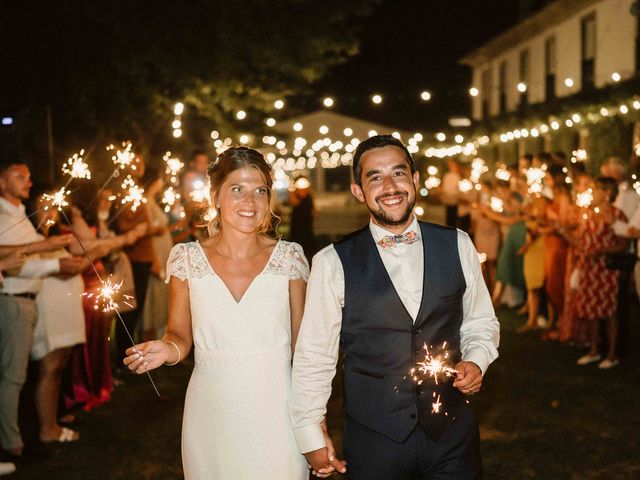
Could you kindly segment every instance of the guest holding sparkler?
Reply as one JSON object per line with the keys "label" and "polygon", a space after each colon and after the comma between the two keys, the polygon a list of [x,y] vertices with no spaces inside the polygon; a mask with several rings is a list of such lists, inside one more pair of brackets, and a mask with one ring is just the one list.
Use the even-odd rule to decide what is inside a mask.
{"label": "guest holding sparkler", "polygon": [[[609,177],[599,177],[593,185],[593,201],[584,214],[584,218],[573,240],[578,255],[576,268],[579,273],[578,297],[576,302],[578,319],[587,324],[589,335],[590,349],[589,353],[580,358],[577,363],[583,365],[598,362],[601,369],[608,369],[617,366],[616,344],[618,329],[616,315],[619,275],[619,271],[607,268],[605,257],[606,252],[623,251],[627,245],[626,241],[615,236],[612,226],[615,222],[625,220],[624,214],[612,205],[618,193],[616,181]],[[599,320],[607,320],[608,349],[606,358],[600,362],[602,357],[599,350]]]}
{"label": "guest holding sparkler", "polygon": [[144,373],[165,364],[174,365],[186,358],[193,346],[195,350],[195,365],[186,395],[183,421],[182,444],[183,467],[186,479],[232,479],[307,480],[308,474],[305,460],[296,446],[287,412],[291,374],[291,360],[303,311],[308,265],[300,245],[270,238],[272,215],[269,207],[272,187],[271,168],[259,152],[244,147],[226,149],[210,168],[211,197],[217,213],[210,226],[211,236],[207,240],[175,245],[168,262],[167,273],[170,277],[169,324],[163,340],[147,342],[128,349],[124,364],[137,373]]}
{"label": "guest holding sparkler", "polygon": [[562,234],[567,225],[569,213],[571,206],[571,199],[565,174],[562,167],[558,165],[552,165],[549,169],[544,181],[550,185],[553,195],[552,201],[547,204],[545,213],[546,223],[541,229],[545,234],[545,253],[544,264],[545,290],[549,300],[548,313],[548,331],[544,338],[555,339],[559,337],[558,324],[563,314],[565,291],[564,287],[566,274],[568,245]]}
{"label": "guest holding sparkler", "polygon": [[28,220],[23,202],[29,198],[32,184],[30,170],[25,163],[10,159],[0,163],[0,243],[3,247],[25,245],[26,260],[23,265],[6,274],[0,289],[0,356],[0,440],[3,450],[0,460],[18,463],[24,460],[23,454],[24,446],[18,424],[18,405],[20,393],[27,376],[27,367],[33,332],[37,317],[36,297],[42,286],[42,278],[51,275],[75,275],[82,262],[80,258],[40,258],[39,253],[61,249],[73,241],[70,235],[52,237],[43,239]]}
{"label": "guest holding sparkler", "polygon": [[[499,329],[475,248],[466,232],[418,221],[413,213],[419,176],[406,146],[389,134],[369,138],[358,145],[353,160],[352,194],[371,211],[371,224],[320,251],[314,258],[305,312],[294,360],[291,413],[296,439],[314,472],[345,471],[344,463],[335,458],[323,421],[340,347],[344,354],[344,379],[346,422],[343,443],[351,480],[448,478],[461,480],[481,478],[482,470],[477,423],[463,396],[479,392],[486,369],[497,356]],[[455,368],[453,382],[443,371]],[[439,380],[431,378],[430,372],[442,374]],[[422,363],[426,345],[430,352]],[[418,379],[420,372],[430,374]]]}
{"label": "guest holding sparkler", "polygon": [[495,220],[488,217],[485,212],[486,209],[491,209],[497,213],[502,213],[504,209],[504,201],[496,196],[493,186],[493,183],[485,179],[481,183],[482,188],[479,194],[479,198],[478,205],[474,209],[472,214],[473,218],[473,236],[474,244],[479,253],[484,253],[486,256],[483,272],[489,290],[493,289],[495,284],[496,270],[496,263],[501,241],[501,237],[500,224]]}
{"label": "guest holding sparkler", "polygon": [[[497,180],[496,184],[497,196],[503,200],[503,212],[496,212],[489,208],[484,207],[483,212],[488,217],[506,227],[506,234],[502,244],[497,262],[496,280],[492,295],[493,304],[497,306],[501,304],[507,288],[510,292],[509,298],[506,303],[510,307],[515,307],[522,302],[521,293],[525,286],[523,263],[523,257],[517,254],[518,250],[526,243],[526,229],[522,212],[523,197],[516,191],[511,191],[509,183],[505,181]],[[517,180],[516,185],[522,184],[522,180]]]}
{"label": "guest holding sparkler", "polygon": [[523,255],[523,269],[527,294],[526,302],[527,308],[527,323],[519,328],[518,332],[525,332],[534,329],[537,325],[540,303],[540,291],[543,287],[545,278],[544,273],[545,246],[543,233],[540,226],[543,221],[543,216],[546,205],[546,198],[534,194],[525,208],[526,222],[526,242],[518,251],[518,255]]}
{"label": "guest holding sparkler", "polygon": [[61,230],[73,232],[76,241],[70,247],[72,254],[87,254],[92,259],[92,267],[83,271],[84,289],[83,306],[85,322],[86,344],[74,347],[69,364],[70,383],[65,392],[65,406],[69,408],[82,406],[86,411],[108,401],[113,387],[109,348],[109,332],[112,318],[96,306],[95,297],[103,287],[102,279],[106,279],[106,270],[101,259],[113,251],[135,243],[146,231],[147,225],[142,224],[122,235],[104,238],[97,238],[98,225],[97,206],[96,202],[97,188],[93,181],[75,179],[70,184],[70,206],[62,217]]}

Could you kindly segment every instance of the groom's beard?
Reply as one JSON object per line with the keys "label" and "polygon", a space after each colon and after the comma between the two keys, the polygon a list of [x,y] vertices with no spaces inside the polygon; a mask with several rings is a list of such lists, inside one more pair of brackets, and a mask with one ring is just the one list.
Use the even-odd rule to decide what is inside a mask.
{"label": "groom's beard", "polygon": [[[411,216],[415,205],[415,196],[412,201],[409,201],[409,194],[406,192],[399,192],[399,191],[391,194],[387,194],[379,196],[375,200],[377,208],[376,210],[369,208],[371,214],[379,225],[393,227],[405,224]],[[407,206],[404,212],[397,218],[391,218],[385,213],[382,206],[382,205],[378,202],[384,198],[401,195],[407,200]]]}

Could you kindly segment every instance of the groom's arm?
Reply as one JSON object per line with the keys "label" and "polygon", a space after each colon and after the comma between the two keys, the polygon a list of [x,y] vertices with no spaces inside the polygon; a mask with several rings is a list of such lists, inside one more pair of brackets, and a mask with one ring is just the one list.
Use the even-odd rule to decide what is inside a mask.
{"label": "groom's arm", "polygon": [[463,297],[463,319],[460,331],[462,359],[465,362],[471,362],[479,367],[481,376],[485,373],[490,363],[498,357],[498,350],[500,335],[500,328],[485,281],[482,274],[477,252],[470,238],[466,233],[458,231],[458,246],[460,258],[467,287]]}
{"label": "groom's arm", "polygon": [[315,255],[308,284],[304,313],[293,362],[292,394],[290,404],[290,412],[296,440],[302,453],[307,453],[326,447],[322,425],[323,419],[326,413],[326,405],[331,393],[331,383],[336,371],[336,364],[339,352],[339,336],[341,327],[344,290],[344,276],[341,263],[332,245]]}

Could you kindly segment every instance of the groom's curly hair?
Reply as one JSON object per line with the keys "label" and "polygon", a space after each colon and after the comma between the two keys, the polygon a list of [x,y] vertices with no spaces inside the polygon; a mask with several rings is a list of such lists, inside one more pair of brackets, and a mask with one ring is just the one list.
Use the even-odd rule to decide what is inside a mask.
{"label": "groom's curly hair", "polygon": [[391,135],[375,135],[358,144],[353,159],[352,169],[354,181],[357,185],[362,186],[362,181],[361,177],[362,171],[360,163],[360,160],[363,154],[370,150],[381,148],[388,146],[394,146],[403,151],[412,175],[415,171],[415,166],[414,161],[410,153],[404,144],[399,140]]}

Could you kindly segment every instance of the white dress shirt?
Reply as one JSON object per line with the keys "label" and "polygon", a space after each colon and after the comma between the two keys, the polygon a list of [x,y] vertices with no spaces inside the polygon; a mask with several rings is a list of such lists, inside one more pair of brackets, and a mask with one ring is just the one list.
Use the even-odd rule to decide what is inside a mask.
{"label": "white dress shirt", "polygon": [[[640,197],[634,189],[629,186],[628,182],[624,181],[619,186],[619,193],[615,200],[613,205],[624,213],[627,221],[616,221],[613,225],[613,229],[616,235],[620,237],[629,238],[629,228],[633,227],[640,230]],[[640,238],[636,243],[636,254],[640,259]]]}
{"label": "white dress shirt", "polygon": [[[339,342],[344,302],[345,281],[342,264],[334,247],[330,245],[319,252],[314,258],[307,290],[305,310],[295,350],[293,370],[293,384],[290,408],[294,432],[301,452],[306,453],[326,446],[321,425],[324,416],[339,353]],[[460,346],[463,360],[476,363],[484,374],[489,364],[498,357],[499,326],[486,285],[483,278],[477,252],[468,235],[458,230],[458,249],[466,286],[463,298],[463,319],[460,331]],[[401,244],[387,248],[377,247],[385,267],[402,302],[415,321],[422,297],[424,261],[423,242],[419,240],[412,244]],[[371,222],[370,229],[376,243],[386,235],[394,235]],[[416,218],[405,232],[415,230],[420,240],[420,229]]]}
{"label": "white dress shirt", "polygon": [[[17,206],[0,196],[0,245],[6,246],[21,245],[37,242],[45,239],[36,230],[25,214],[25,207],[21,204]],[[59,272],[59,259],[43,259],[36,254],[28,257],[17,276],[5,276],[0,291],[7,294],[38,293],[41,288],[41,277],[54,274]]]}

